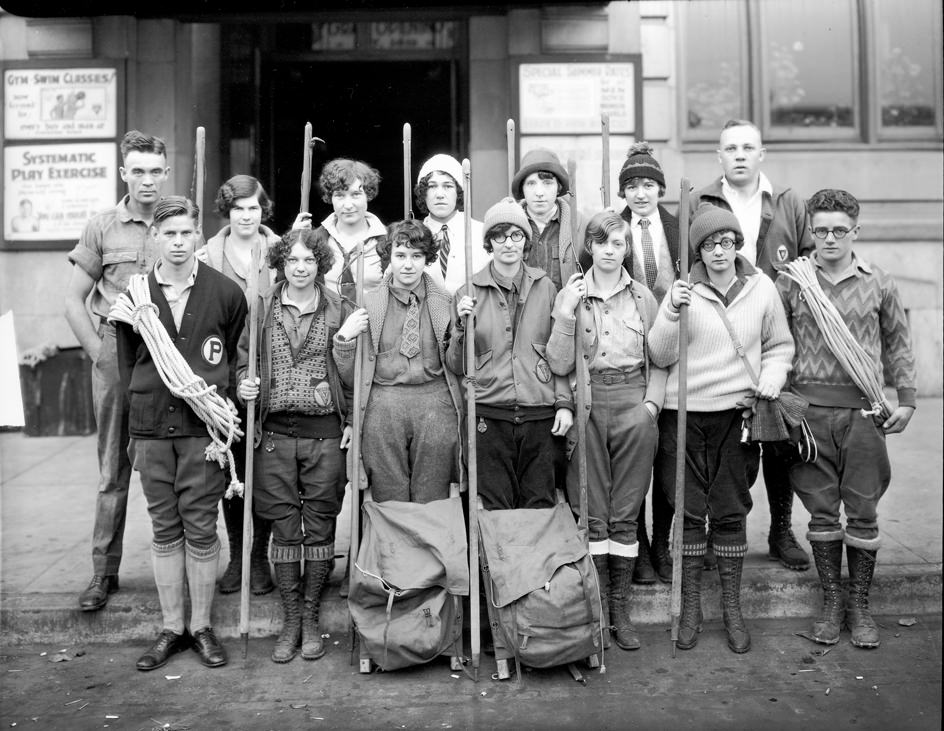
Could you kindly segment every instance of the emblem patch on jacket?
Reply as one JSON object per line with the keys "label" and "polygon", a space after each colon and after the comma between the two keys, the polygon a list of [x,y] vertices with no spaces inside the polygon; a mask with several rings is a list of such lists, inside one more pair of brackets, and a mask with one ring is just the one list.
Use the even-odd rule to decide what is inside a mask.
{"label": "emblem patch on jacket", "polygon": [[780,245],[777,250],[776,254],[777,254],[778,261],[782,262],[786,262],[788,257],[788,250],[784,245]]}
{"label": "emblem patch on jacket", "polygon": [[218,365],[222,360],[224,352],[224,348],[221,337],[214,335],[206,338],[201,347],[201,353],[205,361],[211,365]]}

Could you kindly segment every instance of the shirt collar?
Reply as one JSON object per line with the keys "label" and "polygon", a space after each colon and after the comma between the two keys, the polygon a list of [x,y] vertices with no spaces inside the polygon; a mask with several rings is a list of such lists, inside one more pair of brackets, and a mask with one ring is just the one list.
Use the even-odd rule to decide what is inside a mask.
{"label": "shirt collar", "polygon": [[146,221],[136,214],[131,211],[133,210],[129,207],[130,201],[130,195],[126,194],[118,203],[116,207],[118,219],[123,223],[128,223],[132,221],[138,221],[146,224]]}
{"label": "shirt collar", "polygon": [[500,274],[495,268],[494,263],[490,263],[489,266],[493,279],[498,286],[509,291],[513,290],[520,293],[524,274],[524,265],[520,266],[516,275],[510,278]]}
{"label": "shirt collar", "polygon": [[[759,172],[758,189],[755,195],[766,193],[772,196],[773,192],[772,184],[764,173]],[[740,196],[740,194],[722,175],[721,182],[722,192],[726,199],[729,195],[736,196]]]}
{"label": "shirt collar", "polygon": [[298,309],[300,315],[316,312],[321,299],[321,293],[317,286],[315,287],[314,296],[304,308],[299,308],[297,303],[288,297],[288,283],[282,289],[280,295],[280,301],[283,305],[287,305]]}
{"label": "shirt collar", "polygon": [[[735,259],[735,278],[742,280],[757,273],[757,269],[743,256],[739,253]],[[707,268],[703,261],[699,260],[692,267],[690,280],[692,284],[701,283],[712,286],[708,275]]]}
{"label": "shirt collar", "polygon": [[597,283],[595,279],[595,268],[590,266],[584,278],[587,286],[587,296],[601,299],[605,299],[615,293],[627,288],[632,289],[632,279],[625,268],[621,267],[620,272],[620,277],[618,282],[618,286],[609,292],[604,292]]}
{"label": "shirt collar", "polygon": [[408,306],[410,302],[410,295],[415,294],[420,304],[425,300],[426,290],[425,282],[422,278],[416,288],[412,290],[405,288],[394,286],[391,282],[388,286],[390,293],[401,303]]}
{"label": "shirt collar", "polygon": [[[865,261],[858,258],[853,251],[852,258],[852,267],[853,271],[857,270],[870,275],[872,272],[870,265]],[[816,268],[823,269],[822,263],[818,259],[816,252],[813,252],[810,258]]]}
{"label": "shirt collar", "polygon": [[[154,268],[154,273],[157,284],[165,286],[172,286],[173,283],[166,279],[163,275],[161,264],[161,260],[158,260]],[[187,279],[186,285],[189,287],[194,285],[199,263],[196,259],[194,259],[193,268]]]}

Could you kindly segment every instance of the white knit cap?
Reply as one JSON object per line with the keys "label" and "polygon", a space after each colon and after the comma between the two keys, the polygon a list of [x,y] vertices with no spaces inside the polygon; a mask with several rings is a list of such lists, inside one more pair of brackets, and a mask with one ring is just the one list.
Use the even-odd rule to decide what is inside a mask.
{"label": "white knit cap", "polygon": [[462,166],[456,159],[449,155],[440,153],[434,155],[423,164],[417,176],[417,183],[428,174],[436,171],[440,171],[448,174],[454,178],[459,188],[464,190],[464,179]]}

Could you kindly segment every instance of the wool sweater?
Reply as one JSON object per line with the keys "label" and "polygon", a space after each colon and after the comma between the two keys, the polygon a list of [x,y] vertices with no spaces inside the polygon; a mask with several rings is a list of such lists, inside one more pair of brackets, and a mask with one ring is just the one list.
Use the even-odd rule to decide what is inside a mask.
{"label": "wool sweater", "polygon": [[[822,275],[814,254],[813,262],[817,269],[817,279],[825,294],[834,305],[855,339],[875,363],[882,383],[883,363],[887,366],[901,406],[915,406],[916,384],[915,358],[911,345],[910,329],[895,280],[880,268],[854,256],[854,272],[837,283]],[[776,283],[796,345],[796,351],[790,388],[815,405],[871,409],[868,401],[828,347],[796,282],[781,273]]]}
{"label": "wool sweater", "polygon": [[[747,396],[753,393],[753,384],[742,360],[737,354],[728,330],[712,302],[723,303],[716,291],[706,284],[707,274],[704,263],[698,261],[692,271],[692,301],[689,307],[689,332],[687,380],[687,409],[696,412],[713,412],[734,409]],[[760,380],[769,380],[783,387],[790,369],[794,353],[794,345],[777,289],[771,280],[752,266],[742,257],[738,257],[738,271],[744,275],[744,285],[725,310],[755,372]],[[663,301],[649,335],[650,357],[655,366],[670,367],[666,388],[665,409],[678,409],[679,312],[670,312],[668,295]]]}

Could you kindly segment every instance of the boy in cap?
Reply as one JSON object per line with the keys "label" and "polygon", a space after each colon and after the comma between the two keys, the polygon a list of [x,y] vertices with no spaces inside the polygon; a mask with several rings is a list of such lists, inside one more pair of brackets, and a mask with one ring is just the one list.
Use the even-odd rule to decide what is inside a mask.
{"label": "boy in cap", "polygon": [[[129,427],[133,468],[139,471],[153,531],[151,556],[164,627],[154,644],[137,662],[137,670],[150,671],[165,665],[171,655],[193,645],[204,665],[213,668],[227,663],[226,653],[210,624],[220,548],[217,532],[218,504],[226,489],[224,474],[218,463],[207,461],[206,452],[211,443],[206,425],[185,400],[173,394],[163,380],[158,365],[161,354],[152,352],[131,323],[117,322],[118,367],[129,402]],[[159,320],[192,370],[225,399],[234,380],[238,341],[247,313],[247,302],[238,284],[193,257],[200,235],[197,207],[187,198],[173,196],[162,199],[154,208],[151,235],[161,255],[147,279],[152,304],[157,308]],[[188,636],[184,620],[185,590],[189,589],[191,608]]]}
{"label": "boy in cap", "polygon": [[[465,218],[461,214],[464,210],[464,178],[461,164],[454,158],[445,154],[436,154],[424,162],[419,172],[414,190],[414,199],[419,212],[426,215],[423,222],[432,232],[438,248],[438,256],[427,265],[426,272],[436,284],[452,295],[465,280]],[[482,240],[482,222],[471,219],[472,269],[477,272],[490,261],[491,257],[478,243]]]}
{"label": "boy in cap", "polygon": [[555,505],[555,474],[562,462],[562,439],[574,421],[568,378],[553,375],[545,355],[551,331],[551,313],[557,291],[546,272],[523,263],[530,247],[529,221],[522,207],[507,197],[487,210],[484,223],[484,246],[493,256],[492,262],[474,275],[471,292],[463,285],[456,293],[456,314],[446,355],[447,367],[457,374],[465,374],[464,341],[466,316],[475,316],[475,374],[479,492],[485,509],[545,508]]}
{"label": "boy in cap", "polygon": [[[537,148],[525,154],[512,182],[512,193],[524,208],[531,245],[524,262],[527,266],[543,270],[558,291],[577,270],[581,245],[586,227],[586,223],[574,207],[572,198],[568,196],[570,185],[570,179],[556,154],[546,148]],[[573,241],[571,217],[578,216],[578,242]]]}
{"label": "boy in cap", "polygon": [[[635,280],[645,285],[660,303],[678,275],[679,249],[678,220],[659,201],[665,196],[666,182],[662,168],[653,155],[653,149],[645,140],[631,145],[619,174],[619,196],[627,202],[620,215],[629,225],[629,240],[624,267]],[[655,482],[652,491],[652,542],[650,547],[646,526],[646,498],[641,504],[637,525],[639,546],[639,555],[634,570],[633,582],[641,584],[652,584],[657,578],[666,583],[671,581],[672,572],[669,548],[669,536],[673,512],[661,485]]]}
{"label": "boy in cap", "polygon": [[352,312],[334,338],[333,356],[343,382],[353,389],[356,339],[360,333],[368,332],[368,348],[361,380],[363,403],[367,404],[362,425],[363,442],[371,447],[362,453],[365,472],[376,502],[391,500],[422,503],[448,498],[450,484],[458,479],[458,444],[463,400],[457,377],[444,364],[452,311],[450,295],[436,283],[427,266],[438,261],[439,250],[430,230],[414,219],[392,223],[379,253],[390,264],[379,287],[365,296],[365,308]]}
{"label": "boy in cap", "polygon": [[[888,487],[891,475],[885,436],[904,432],[915,410],[916,376],[908,320],[895,282],[886,272],[856,256],[852,248],[859,231],[859,202],[845,190],[824,189],[814,194],[807,202],[816,249],[809,262],[819,288],[804,289],[785,272],[776,281],[797,346],[790,389],[810,402],[806,418],[816,440],[818,455],[814,463],[794,463],[789,474],[790,483],[811,515],[808,538],[824,592],[823,610],[809,635],[816,643],[837,644],[844,619],[851,630],[851,644],[861,648],[879,647],[879,631],[869,611],[868,597],[880,538],[877,521],[877,504]],[[859,344],[873,365],[877,383],[883,384],[882,365],[887,364],[898,394],[898,406],[885,416],[866,397],[826,343],[809,301],[819,299],[835,307],[849,331],[843,339]],[[843,607],[841,576],[843,542],[846,546],[850,582],[848,600]],[[840,521],[840,503],[846,514],[845,532]]]}

